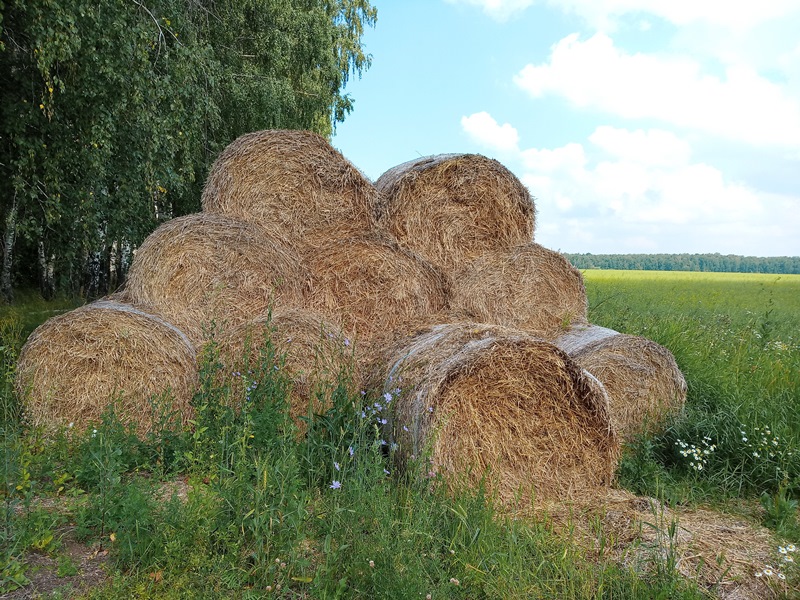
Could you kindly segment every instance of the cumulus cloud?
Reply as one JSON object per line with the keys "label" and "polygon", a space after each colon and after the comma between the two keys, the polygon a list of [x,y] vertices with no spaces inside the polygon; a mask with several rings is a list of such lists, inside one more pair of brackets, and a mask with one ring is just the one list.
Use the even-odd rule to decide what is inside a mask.
{"label": "cumulus cloud", "polygon": [[540,65],[528,64],[515,77],[516,84],[535,98],[551,95],[561,96],[577,107],[602,111],[630,119],[654,119],[703,132],[756,145],[773,145],[796,148],[800,145],[800,101],[787,93],[785,89],[744,66],[730,66],[721,78],[705,72],[701,64],[691,58],[639,53],[630,54],[616,47],[612,39],[605,34],[599,33],[584,41],[576,34],[569,35],[553,46],[549,59]]}
{"label": "cumulus cloud", "polygon": [[800,7],[795,0],[766,0],[759,2],[740,0],[670,0],[550,0],[547,4],[579,16],[596,28],[606,30],[613,28],[616,20],[627,15],[652,15],[679,26],[683,26],[694,23],[704,23],[739,31],[751,28],[765,22],[800,12]]}
{"label": "cumulus cloud", "polygon": [[[800,250],[793,228],[800,225],[800,217],[791,216],[799,211],[781,211],[784,217],[774,211],[780,206],[797,205],[799,199],[765,193],[725,176],[719,168],[693,158],[690,144],[673,132],[659,129],[626,129],[604,126],[597,127],[582,143],[573,142],[552,148],[527,148],[517,150],[507,163],[537,199],[537,241],[549,247],[566,251],[617,252],[708,252],[764,254],[797,254]],[[485,123],[491,131],[499,127],[488,112],[462,120],[462,125]],[[520,144],[516,134],[513,143]]]}
{"label": "cumulus cloud", "polygon": [[[758,26],[762,23],[800,14],[800,6],[796,0],[764,0],[757,2],[742,0],[670,0],[545,0],[539,2],[564,12],[576,15],[596,29],[605,31],[614,30],[619,19],[628,16],[653,16],[679,26],[700,23],[725,28],[732,31],[744,31]],[[537,3],[536,0],[445,0],[452,4],[464,4],[479,7],[489,16],[499,21],[503,21]]]}
{"label": "cumulus cloud", "polygon": [[476,142],[493,150],[501,152],[513,151],[517,149],[519,139],[517,130],[508,123],[501,125],[487,112],[479,112],[471,115],[462,117],[461,124],[464,131]]}
{"label": "cumulus cloud", "polygon": [[516,13],[524,11],[525,9],[534,4],[535,0],[445,0],[451,4],[465,4],[479,7],[489,16],[494,19],[501,22],[506,20]]}

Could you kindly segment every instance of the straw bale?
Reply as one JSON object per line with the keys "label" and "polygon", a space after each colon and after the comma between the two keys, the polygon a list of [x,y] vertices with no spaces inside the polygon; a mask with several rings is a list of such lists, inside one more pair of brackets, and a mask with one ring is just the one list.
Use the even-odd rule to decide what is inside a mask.
{"label": "straw bale", "polygon": [[611,484],[620,446],[608,416],[607,398],[598,384],[555,346],[522,332],[484,324],[460,323],[434,325],[386,351],[386,357],[378,361],[368,380],[372,388],[379,387],[397,396],[392,402],[388,435],[399,445],[397,453],[401,467],[408,467],[413,458],[428,453],[431,471],[441,473],[447,482],[464,478],[473,486],[486,475],[491,490],[503,501],[509,501],[519,492],[524,502],[549,498],[571,498],[593,495]]}
{"label": "straw bale", "polygon": [[498,162],[477,154],[447,154],[413,160],[397,166],[380,176],[375,185],[381,196],[381,206],[378,212],[380,225],[397,238],[402,246],[415,251],[447,274],[489,251],[507,248],[528,243],[533,239],[535,215],[534,203],[527,189],[511,172]]}
{"label": "straw bale", "polygon": [[258,224],[274,235],[283,235],[290,244],[300,242],[306,234],[322,229],[334,229],[338,224],[370,229],[374,224],[377,192],[371,181],[318,134],[307,131],[281,130],[265,130],[246,134],[236,139],[224,150],[213,164],[202,194],[201,202],[204,212],[223,214]]}
{"label": "straw bale", "polygon": [[657,343],[642,337],[622,334],[610,329],[592,325],[574,326],[569,332],[554,340],[554,344],[566,352],[572,359],[602,382],[609,396],[612,422],[622,438],[627,440],[640,433],[655,432],[682,410],[685,403],[687,390],[686,382],[671,352]]}
{"label": "straw bale", "polygon": [[311,275],[311,289],[307,306],[321,313],[334,322],[341,325],[346,334],[357,339],[362,346],[424,320],[445,309],[449,292],[447,282],[439,272],[415,253],[401,248],[391,237],[381,232],[374,231],[343,240],[335,240],[304,256]]}
{"label": "straw bale", "polygon": [[128,274],[125,295],[135,304],[148,307],[183,330],[195,345],[199,346],[206,337],[205,330],[213,320],[221,328],[231,328],[248,321],[252,316],[267,312],[272,305],[281,306],[302,303],[307,287],[308,276],[297,254],[253,224],[221,216],[200,213],[177,218],[162,225],[148,237],[137,251]]}
{"label": "straw bale", "polygon": [[253,366],[266,342],[270,341],[278,355],[283,358],[283,368],[293,384],[289,397],[291,415],[302,432],[305,424],[299,419],[311,410],[316,414],[322,414],[332,406],[331,397],[332,388],[340,375],[355,381],[358,377],[353,371],[353,344],[336,326],[328,322],[320,315],[311,311],[299,309],[282,309],[269,314],[262,315],[221,335],[219,339],[220,360],[227,375],[245,373]]}
{"label": "straw bale", "polygon": [[81,428],[98,419],[110,402],[118,400],[118,415],[123,422],[135,424],[139,434],[144,434],[154,423],[155,416],[150,408],[149,399],[169,392],[178,418],[184,425],[192,416],[190,401],[198,380],[195,351],[187,336],[174,326],[160,318],[120,302],[101,300],[48,320],[30,335],[21,352],[17,369],[16,388],[25,406],[27,418],[32,424],[50,429],[71,423]]}
{"label": "straw bale", "polygon": [[454,277],[450,305],[454,314],[477,322],[492,323],[524,330],[548,339],[557,336],[572,324],[587,324],[587,298],[582,275],[563,255],[536,244],[532,243],[510,249],[490,252],[480,257]]}

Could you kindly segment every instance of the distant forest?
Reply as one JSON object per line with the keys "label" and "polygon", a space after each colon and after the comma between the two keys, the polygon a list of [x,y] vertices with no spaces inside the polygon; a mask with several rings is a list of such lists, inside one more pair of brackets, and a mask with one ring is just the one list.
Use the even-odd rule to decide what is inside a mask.
{"label": "distant forest", "polygon": [[581,254],[563,253],[577,269],[604,269],[721,272],[800,274],[800,257],[761,257],[714,254],[593,254],[589,253]]}

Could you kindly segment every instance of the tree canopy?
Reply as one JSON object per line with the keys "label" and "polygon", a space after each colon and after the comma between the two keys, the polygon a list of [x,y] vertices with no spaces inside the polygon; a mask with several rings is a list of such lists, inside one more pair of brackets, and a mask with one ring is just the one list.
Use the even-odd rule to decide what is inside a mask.
{"label": "tree canopy", "polygon": [[361,42],[364,28],[375,24],[378,12],[365,0],[69,0],[1,0],[0,11],[0,208],[3,218],[3,258],[0,291],[8,299],[13,286],[38,283],[45,296],[59,291],[97,297],[120,283],[135,247],[161,222],[199,209],[200,190],[210,164],[223,147],[244,132],[270,128],[310,129],[328,136],[353,108],[353,100],[343,91],[349,77],[361,74],[371,64]]}
{"label": "tree canopy", "polygon": [[800,273],[800,257],[763,257],[711,254],[565,254],[572,264],[579,269],[659,270],[666,271],[731,272],[754,273],[795,274]]}

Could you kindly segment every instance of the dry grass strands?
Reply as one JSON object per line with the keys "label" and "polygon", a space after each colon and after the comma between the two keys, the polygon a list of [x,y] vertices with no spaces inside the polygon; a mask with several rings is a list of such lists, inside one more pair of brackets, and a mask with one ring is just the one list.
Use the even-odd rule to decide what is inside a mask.
{"label": "dry grass strands", "polygon": [[630,439],[639,433],[656,431],[664,425],[667,419],[674,416],[681,411],[685,403],[687,390],[686,382],[671,352],[657,343],[642,337],[621,334],[613,330],[593,325],[575,327],[555,340],[554,344],[563,350],[583,368],[590,372],[602,382],[609,396],[612,422],[623,439]]}
{"label": "dry grass strands", "polygon": [[164,224],[148,237],[138,250],[128,275],[125,294],[134,304],[147,306],[183,330],[195,345],[199,346],[206,337],[204,330],[213,320],[223,328],[231,328],[246,322],[256,315],[267,312],[273,304],[277,306],[302,304],[308,277],[297,254],[252,224],[216,215],[195,214],[174,219]]}
{"label": "dry grass strands", "polygon": [[462,323],[432,326],[387,352],[389,367],[372,373],[372,387],[383,385],[385,391],[401,390],[392,405],[392,437],[399,445],[398,454],[402,465],[408,466],[412,456],[419,457],[428,451],[432,471],[441,472],[447,481],[463,479],[473,486],[488,474],[488,484],[502,502],[510,502],[519,491],[524,503],[530,501],[532,491],[537,502],[547,498],[580,498],[606,488],[611,482],[619,451],[617,436],[610,425],[606,397],[601,387],[553,345],[523,333],[489,325]]}
{"label": "dry grass strands", "polygon": [[515,176],[497,161],[475,154],[449,154],[418,159],[396,166],[382,175],[376,183],[382,202],[379,212],[381,225],[396,237],[402,246],[415,251],[448,274],[489,251],[507,248],[528,243],[533,239],[535,212],[533,201],[527,190]]}
{"label": "dry grass strands", "polygon": [[498,250],[483,255],[454,277],[450,305],[453,314],[478,322],[491,323],[521,329],[548,339],[557,336],[572,324],[588,324],[586,291],[581,273],[562,255],[532,242],[509,250]]}
{"label": "dry grass strands", "polygon": [[794,598],[800,591],[795,581],[787,586],[775,575],[763,575],[764,567],[771,564],[775,573],[780,572],[782,566],[777,544],[769,530],[744,518],[700,508],[670,508],[654,498],[636,496],[625,490],[612,489],[605,495],[596,497],[588,504],[567,506],[563,503],[553,503],[543,508],[549,521],[588,551],[598,553],[597,559],[603,561],[610,559],[644,574],[652,574],[658,563],[664,565],[671,556],[677,572],[707,590],[710,597],[733,600],[760,600],[783,597],[786,590]]}
{"label": "dry grass strands", "polygon": [[334,241],[305,256],[311,275],[311,290],[308,303],[309,308],[319,311],[335,323],[341,323],[346,334],[357,339],[362,347],[397,330],[401,330],[444,310],[447,304],[448,288],[443,276],[424,260],[412,252],[400,248],[394,240],[380,232],[373,232],[343,240]]}
{"label": "dry grass strands", "polygon": [[293,384],[289,398],[291,415],[302,432],[304,425],[299,417],[307,415],[310,409],[316,414],[321,414],[331,407],[331,391],[339,376],[347,377],[351,382],[357,378],[353,370],[353,345],[336,326],[326,322],[320,315],[306,310],[296,309],[284,309],[262,316],[222,334],[218,340],[220,359],[227,377],[237,373],[245,373],[258,359],[264,344],[269,340],[279,356],[284,357],[283,367]]}
{"label": "dry grass strands", "polygon": [[234,141],[223,151],[212,166],[202,196],[202,205],[205,212],[223,214],[258,224],[273,234],[285,236],[289,243],[299,242],[307,233],[337,225],[356,225],[366,230],[373,226],[377,192],[371,182],[320,135],[306,131],[282,130],[268,130],[245,134]]}
{"label": "dry grass strands", "polygon": [[151,409],[149,398],[171,392],[173,408],[184,425],[192,415],[190,401],[198,379],[195,352],[187,337],[175,327],[159,318],[124,304],[112,301],[99,301],[48,320],[31,334],[23,348],[18,362],[16,387],[24,403],[28,420],[33,424],[51,428],[72,423],[79,428],[98,420],[109,403],[118,399],[117,414],[123,422],[134,424],[141,435],[149,430],[157,417]]}

